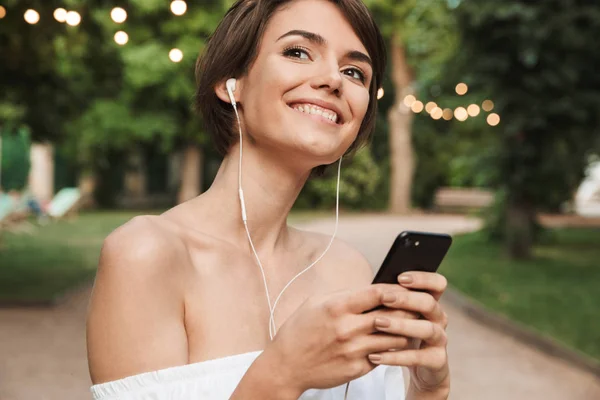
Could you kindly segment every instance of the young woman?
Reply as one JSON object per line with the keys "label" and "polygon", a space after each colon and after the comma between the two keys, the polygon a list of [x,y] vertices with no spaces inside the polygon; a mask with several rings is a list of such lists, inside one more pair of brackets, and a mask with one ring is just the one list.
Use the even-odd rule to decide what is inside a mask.
{"label": "young woman", "polygon": [[[196,102],[224,160],[209,191],[158,216],[137,217],[112,233],[105,241],[90,305],[88,323],[88,353],[94,399],[344,399],[405,399],[405,391],[400,365],[412,370],[407,399],[446,399],[450,388],[446,349],[446,316],[437,301],[447,286],[442,275],[415,272],[399,277],[399,285],[370,285],[373,276],[370,266],[360,253],[336,239],[325,253],[331,238],[289,227],[286,222],[289,211],[312,171],[332,163],[363,144],[373,130],[376,112],[376,93],[381,84],[385,62],[385,50],[381,36],[362,0],[239,0],[229,11],[210,40],[197,67],[198,83]],[[296,276],[273,310],[274,303],[282,289]],[[238,189],[243,186],[244,212]],[[371,312],[378,304],[386,307]]]}

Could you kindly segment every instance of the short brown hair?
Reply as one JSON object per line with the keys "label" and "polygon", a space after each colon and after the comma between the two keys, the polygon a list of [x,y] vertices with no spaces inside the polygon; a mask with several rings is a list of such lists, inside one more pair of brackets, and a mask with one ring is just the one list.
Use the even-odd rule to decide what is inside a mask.
{"label": "short brown hair", "polygon": [[[238,134],[233,131],[235,115],[230,104],[219,99],[214,90],[217,84],[231,77],[245,76],[257,56],[259,45],[270,19],[279,8],[292,0],[238,0],[228,11],[208,41],[203,54],[198,59],[196,66],[196,74],[197,88],[195,98],[195,108],[203,117],[204,123],[216,146],[218,152],[224,156],[238,139]],[[370,12],[361,0],[327,0],[335,3],[348,20],[369,54],[373,62],[373,77],[370,88],[370,99],[367,111],[355,142],[350,147],[347,153],[353,153],[367,142],[374,130],[377,112],[377,91],[381,87],[386,63],[386,52],[384,40]]]}

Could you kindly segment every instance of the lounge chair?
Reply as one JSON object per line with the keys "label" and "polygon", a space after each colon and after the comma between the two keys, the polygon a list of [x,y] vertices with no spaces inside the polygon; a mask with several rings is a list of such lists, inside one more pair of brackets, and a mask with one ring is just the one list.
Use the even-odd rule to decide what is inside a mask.
{"label": "lounge chair", "polygon": [[0,192],[0,225],[7,223],[10,216],[15,210],[15,205],[13,199],[8,195]]}
{"label": "lounge chair", "polygon": [[48,216],[54,219],[59,219],[64,217],[69,214],[76,212],[81,202],[82,196],[80,190],[77,188],[63,188],[57,193],[47,207],[46,212]]}

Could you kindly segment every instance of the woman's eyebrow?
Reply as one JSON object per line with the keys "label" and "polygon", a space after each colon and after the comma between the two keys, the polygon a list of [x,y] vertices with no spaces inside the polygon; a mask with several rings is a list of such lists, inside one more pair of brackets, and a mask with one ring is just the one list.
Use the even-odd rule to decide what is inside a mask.
{"label": "woman's eyebrow", "polygon": [[[278,38],[277,41],[289,36],[300,36],[319,46],[325,46],[329,43],[324,37],[316,33],[311,32],[303,30],[291,30]],[[359,62],[364,62],[368,64],[373,68],[373,64],[371,58],[367,55],[357,50],[353,50],[348,52],[345,56],[350,59]]]}

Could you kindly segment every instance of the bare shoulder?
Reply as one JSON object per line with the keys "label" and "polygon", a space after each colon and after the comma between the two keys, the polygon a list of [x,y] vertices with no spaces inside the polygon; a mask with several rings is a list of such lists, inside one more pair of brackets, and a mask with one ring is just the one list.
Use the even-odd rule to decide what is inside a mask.
{"label": "bare shoulder", "polygon": [[[365,256],[357,249],[346,241],[336,237],[333,241],[327,254],[323,260],[328,265],[327,272],[334,280],[340,280],[347,287],[360,287],[371,283],[374,275],[372,268]],[[311,244],[318,250],[319,255],[324,250],[326,245],[332,240],[330,235],[314,232],[304,231],[300,231]]]}
{"label": "bare shoulder", "polygon": [[[165,220],[157,216],[137,216],[115,230],[104,241],[101,256],[101,261],[118,261],[122,259],[145,261],[168,258],[179,251],[185,250],[185,245],[174,233]],[[138,272],[142,272],[146,269],[138,268]],[[100,267],[111,263],[101,263]],[[148,267],[157,266],[157,262]]]}
{"label": "bare shoulder", "polygon": [[185,364],[187,357],[187,346],[183,318],[184,279],[182,271],[187,255],[186,245],[161,217],[141,216],[133,219],[117,229],[106,238],[101,252],[97,275],[91,297],[87,323],[87,339],[90,373],[93,383],[100,383],[175,365]]}

